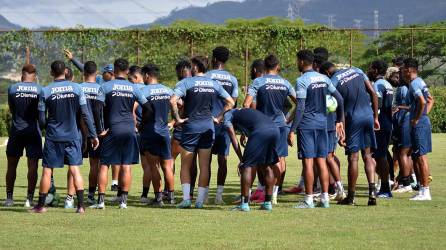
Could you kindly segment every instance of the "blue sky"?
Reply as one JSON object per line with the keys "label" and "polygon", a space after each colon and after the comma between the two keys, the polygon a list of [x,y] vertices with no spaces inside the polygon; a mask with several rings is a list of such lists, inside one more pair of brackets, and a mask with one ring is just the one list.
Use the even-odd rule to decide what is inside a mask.
{"label": "blue sky", "polygon": [[10,21],[26,28],[35,28],[45,26],[55,26],[63,28],[74,27],[77,25],[82,25],[86,27],[109,28],[118,28],[136,24],[149,23],[160,17],[168,15],[173,10],[177,8],[181,9],[191,5],[198,6],[204,6],[209,3],[217,2],[222,0],[0,0],[0,13]]}

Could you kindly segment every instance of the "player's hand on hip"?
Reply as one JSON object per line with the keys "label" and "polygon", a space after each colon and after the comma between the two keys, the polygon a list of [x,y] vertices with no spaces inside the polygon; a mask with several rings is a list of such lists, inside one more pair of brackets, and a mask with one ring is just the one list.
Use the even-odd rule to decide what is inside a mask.
{"label": "player's hand on hip", "polygon": [[99,147],[99,140],[96,136],[96,138],[92,138],[91,140],[91,144],[94,151],[95,150]]}
{"label": "player's hand on hip", "polygon": [[294,140],[295,134],[294,132],[290,132],[288,135],[287,142],[288,140],[288,145],[291,147],[295,146],[294,145]]}

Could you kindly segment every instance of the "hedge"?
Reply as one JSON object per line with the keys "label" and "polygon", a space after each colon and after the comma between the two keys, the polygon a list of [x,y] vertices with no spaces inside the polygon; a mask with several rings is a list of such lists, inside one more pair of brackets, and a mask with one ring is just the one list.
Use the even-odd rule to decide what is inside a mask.
{"label": "hedge", "polygon": [[[432,111],[429,116],[432,124],[432,131],[435,133],[446,133],[446,87],[431,87],[430,90],[434,97],[435,101],[434,107]],[[11,121],[11,116],[9,110],[5,105],[0,105],[0,136],[8,136],[8,131],[10,127]]]}

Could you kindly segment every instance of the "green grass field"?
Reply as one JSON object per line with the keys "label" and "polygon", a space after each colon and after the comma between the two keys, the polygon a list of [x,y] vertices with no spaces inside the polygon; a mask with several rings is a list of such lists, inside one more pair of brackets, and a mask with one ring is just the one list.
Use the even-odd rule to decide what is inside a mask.
{"label": "green grass field", "polygon": [[[272,213],[257,210],[258,206],[253,205],[250,213],[233,212],[229,211],[232,205],[222,206],[209,205],[203,210],[179,210],[170,205],[161,209],[139,205],[139,199],[141,188],[142,171],[139,165],[133,168],[133,184],[129,199],[129,209],[122,211],[115,205],[108,204],[106,210],[100,211],[88,209],[85,214],[81,216],[63,208],[50,208],[47,214],[30,214],[22,207],[26,191],[26,161],[22,160],[19,167],[15,193],[15,208],[0,208],[0,249],[42,249],[47,248],[92,249],[115,248],[140,249],[144,248],[191,249],[234,249],[238,248],[279,249],[342,249],[351,248],[374,249],[446,249],[446,219],[446,134],[433,134],[434,151],[429,157],[431,169],[434,180],[431,186],[433,202],[408,202],[410,194],[398,195],[392,200],[380,200],[377,207],[366,207],[366,183],[363,171],[360,173],[358,205],[353,207],[339,206],[333,203],[330,209],[297,210],[292,207],[300,197],[296,195],[279,196],[279,205],[275,206]],[[231,153],[225,196],[226,203],[230,204],[233,197],[239,193],[239,186],[236,171],[237,162],[235,156]],[[294,184],[302,167],[292,148],[288,162],[288,169],[285,187]],[[5,147],[0,147],[0,174],[1,178],[0,191],[1,203],[5,197],[5,182],[6,164]],[[65,195],[65,179],[66,169],[55,171],[58,194]],[[337,150],[342,160],[342,173],[345,180],[346,170],[345,158],[342,150]],[[215,194],[215,175],[212,177],[210,202]],[[176,175],[177,198],[181,197],[179,176]],[[85,164],[82,170],[86,181],[88,168]],[[217,171],[214,160],[213,172]],[[114,193],[108,192],[109,197]]]}

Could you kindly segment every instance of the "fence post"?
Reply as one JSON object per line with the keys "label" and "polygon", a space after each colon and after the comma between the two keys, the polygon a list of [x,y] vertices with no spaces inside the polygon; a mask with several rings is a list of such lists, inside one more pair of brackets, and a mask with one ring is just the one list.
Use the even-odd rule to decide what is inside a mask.
{"label": "fence post", "polygon": [[140,32],[139,30],[135,31],[137,32],[137,42],[136,40],[137,48],[136,54],[137,58],[137,65],[140,65]]}
{"label": "fence post", "polygon": [[411,28],[411,56],[413,59],[414,55],[414,30],[415,29]]}
{"label": "fence post", "polygon": [[246,41],[244,57],[245,67],[245,87],[244,91],[246,95],[247,94],[248,84],[249,79],[248,76],[248,71],[249,55],[249,50],[247,41]]}
{"label": "fence post", "polygon": [[82,61],[84,64],[86,60],[85,51],[85,42],[84,31],[82,30],[80,34],[82,43]]}
{"label": "fence post", "polygon": [[32,36],[32,32],[29,31],[27,38],[28,38],[26,43],[27,43],[25,50],[25,62],[26,64],[30,64],[30,59],[31,55],[30,48],[30,36]]}
{"label": "fence post", "polygon": [[303,50],[304,46],[303,33],[301,33],[300,38],[300,50]]}
{"label": "fence post", "polygon": [[353,53],[353,31],[354,30],[350,29],[350,45],[349,52],[350,56],[349,54],[349,59],[350,67],[352,67]]}

